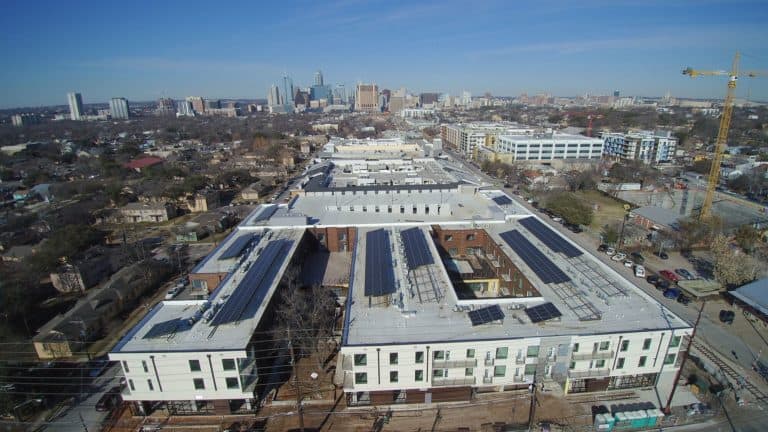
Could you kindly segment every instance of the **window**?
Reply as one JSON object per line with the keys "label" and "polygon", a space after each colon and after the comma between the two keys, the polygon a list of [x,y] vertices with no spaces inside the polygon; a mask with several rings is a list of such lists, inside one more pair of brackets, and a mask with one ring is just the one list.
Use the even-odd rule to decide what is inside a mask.
{"label": "window", "polygon": [[524,370],[525,375],[533,375],[536,371],[537,364],[526,364]]}
{"label": "window", "polygon": [[128,382],[129,386],[131,391],[135,391],[135,387],[134,383],[132,379],[129,379]]}
{"label": "window", "polygon": [[651,338],[646,338],[643,343],[643,350],[647,350],[650,349],[652,340]]}
{"label": "window", "polygon": [[126,373],[129,372],[129,369],[127,361],[123,360],[125,361],[122,361],[123,368]]}
{"label": "window", "polygon": [[539,346],[531,346],[527,348],[527,357],[538,357],[539,353]]}
{"label": "window", "polygon": [[142,360],[142,366],[145,373],[148,372],[148,366],[146,361],[144,360]]}
{"label": "window", "polygon": [[389,363],[393,365],[397,365],[398,363],[398,353],[390,353],[389,356]]}
{"label": "window", "polygon": [[474,358],[475,356],[475,350],[473,349],[467,349],[466,353],[466,357],[469,358]]}
{"label": "window", "polygon": [[475,234],[469,234],[466,236],[466,240],[469,241],[474,241],[475,239]]}
{"label": "window", "polygon": [[423,363],[424,361],[424,352],[422,351],[417,351],[415,354],[415,363]]}
{"label": "window", "polygon": [[638,363],[638,367],[643,367],[646,365],[647,357],[645,356],[641,356]]}
{"label": "window", "polygon": [[669,346],[672,347],[678,347],[680,344],[681,340],[681,336],[673,336],[672,338]]}
{"label": "window", "polygon": [[579,343],[575,343],[573,346],[572,352],[576,353],[577,352],[579,351]]}
{"label": "window", "polygon": [[500,347],[496,349],[496,351],[495,358],[500,359],[504,359],[508,358],[508,348],[506,347]]}
{"label": "window", "polygon": [[445,359],[445,352],[441,350],[437,350],[433,352],[433,358],[436,360],[441,360]]}
{"label": "window", "polygon": [[222,366],[223,370],[228,371],[234,370],[236,369],[235,364],[235,360],[233,359],[222,359]]}
{"label": "window", "polygon": [[201,378],[195,378],[194,380],[193,378],[194,389],[197,390],[204,390],[205,388],[204,380]]}
{"label": "window", "polygon": [[365,354],[355,354],[354,357],[354,365],[357,366],[363,366],[367,365],[367,355]]}
{"label": "window", "polygon": [[447,243],[448,242],[453,240],[452,235],[445,235],[444,239]]}
{"label": "window", "polygon": [[629,345],[629,341],[627,340],[623,340],[621,344],[621,346],[620,351],[624,352],[628,350]]}
{"label": "window", "polygon": [[361,373],[355,373],[355,384],[367,384],[367,373],[363,372]]}
{"label": "window", "polygon": [[674,363],[676,358],[676,354],[672,353],[674,354],[669,354],[665,357],[664,364],[665,365],[675,364]]}
{"label": "window", "polygon": [[149,391],[153,391],[154,389],[154,387],[151,379],[147,379],[147,382]]}
{"label": "window", "polygon": [[189,360],[189,366],[191,371],[194,372],[201,371],[201,368],[199,360]]}
{"label": "window", "polygon": [[605,365],[605,360],[603,359],[599,360],[596,360],[595,363],[595,367],[598,368],[603,368]]}
{"label": "window", "polygon": [[494,377],[504,377],[506,372],[506,366],[500,365],[502,366],[495,366],[494,369]]}
{"label": "window", "polygon": [[574,370],[576,366],[576,362],[571,361],[569,365],[569,369]]}
{"label": "window", "polygon": [[414,376],[415,381],[419,382],[423,381],[423,370],[415,370],[415,378]]}
{"label": "window", "polygon": [[398,371],[390,371],[390,383],[397,383],[398,381],[399,376]]}
{"label": "window", "polygon": [[433,378],[447,378],[447,369],[436,369],[434,370],[433,371]]}
{"label": "window", "polygon": [[599,349],[600,351],[604,351],[609,349],[610,343],[609,341],[602,341],[600,344]]}
{"label": "window", "polygon": [[473,376],[473,368],[465,368],[465,376]]}
{"label": "window", "polygon": [[234,377],[226,377],[225,380],[227,389],[235,389],[239,388],[238,378]]}
{"label": "window", "polygon": [[623,369],[625,361],[625,358],[618,358],[617,362],[616,369]]}

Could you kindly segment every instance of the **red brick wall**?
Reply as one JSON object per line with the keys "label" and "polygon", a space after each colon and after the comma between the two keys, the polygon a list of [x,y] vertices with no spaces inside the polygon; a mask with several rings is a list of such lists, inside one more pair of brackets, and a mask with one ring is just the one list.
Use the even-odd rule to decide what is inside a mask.
{"label": "red brick wall", "polygon": [[206,282],[208,291],[210,293],[214,290],[223,279],[228,275],[225,271],[220,273],[202,273],[190,274],[190,283],[195,280],[201,280]]}
{"label": "red brick wall", "polygon": [[309,230],[315,237],[328,251],[333,252],[351,251],[355,248],[357,229],[352,227],[331,227],[327,228],[313,228]]}

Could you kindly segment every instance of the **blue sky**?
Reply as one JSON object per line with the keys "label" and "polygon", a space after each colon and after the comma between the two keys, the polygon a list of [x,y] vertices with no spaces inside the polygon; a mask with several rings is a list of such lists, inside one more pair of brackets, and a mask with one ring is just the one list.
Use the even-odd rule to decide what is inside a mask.
{"label": "blue sky", "polygon": [[[65,104],[67,91],[80,91],[86,103],[102,102],[119,95],[134,100],[153,100],[163,96],[178,98],[193,95],[216,98],[265,98],[268,86],[287,72],[298,85],[311,85],[314,71],[321,68],[327,82],[352,86],[359,81],[378,83],[383,88],[405,87],[413,91],[439,91],[458,95],[464,88],[476,94],[512,95],[550,92],[557,95],[606,94],[618,88],[623,94],[662,95],[668,90],[676,97],[722,97],[726,82],[721,78],[690,79],[679,72],[685,65],[703,69],[728,69],[735,49],[743,51],[742,66],[746,69],[768,69],[768,1],[712,0],[540,0],[533,2],[509,0],[440,1],[354,0],[304,1],[129,1],[29,1],[5,0],[0,7],[0,24],[4,34],[0,41],[0,107]],[[768,77],[740,80],[738,94],[768,101]]]}

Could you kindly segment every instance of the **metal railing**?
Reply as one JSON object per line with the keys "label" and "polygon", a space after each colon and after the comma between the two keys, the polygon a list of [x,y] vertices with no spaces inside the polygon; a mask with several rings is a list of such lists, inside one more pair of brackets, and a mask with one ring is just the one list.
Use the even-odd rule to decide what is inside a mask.
{"label": "metal railing", "polygon": [[614,353],[613,349],[609,351],[602,351],[583,353],[572,353],[572,361],[587,360],[596,360],[603,359],[605,360],[614,358]]}
{"label": "metal railing", "polygon": [[604,377],[609,375],[611,369],[605,368],[600,369],[593,369],[586,371],[577,371],[569,370],[567,375],[571,378],[581,378],[600,377]]}
{"label": "metal railing", "polygon": [[433,386],[437,387],[446,386],[475,385],[475,377],[465,377],[463,378],[433,378]]}
{"label": "metal railing", "polygon": [[434,360],[434,368],[472,368],[477,366],[477,359],[466,359],[464,360]]}

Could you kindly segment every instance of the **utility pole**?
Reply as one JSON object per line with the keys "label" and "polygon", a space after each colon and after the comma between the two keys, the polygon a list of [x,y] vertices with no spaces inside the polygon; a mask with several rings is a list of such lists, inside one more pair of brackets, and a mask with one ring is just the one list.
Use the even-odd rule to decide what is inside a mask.
{"label": "utility pole", "polygon": [[289,326],[287,330],[288,341],[290,348],[291,365],[292,365],[294,381],[294,386],[296,390],[297,405],[297,409],[299,417],[299,428],[301,432],[304,432],[304,421],[302,403],[303,397],[298,378],[298,368],[295,359],[294,345],[291,336],[291,330]]}
{"label": "utility pole", "polygon": [[679,379],[686,361],[688,357],[703,311],[706,304],[706,300],[703,300],[698,313],[697,318],[694,324],[690,339],[686,351],[684,351],[682,355],[683,357],[680,367],[675,375],[673,386],[664,409],[665,413],[669,414],[671,410],[671,403],[678,384]]}
{"label": "utility pole", "polygon": [[84,432],[89,432],[85,421],[82,415],[82,413],[78,413],[79,417],[80,420],[84,429]]}
{"label": "utility pole", "polygon": [[536,376],[536,372],[534,372],[532,384],[529,386],[531,399],[530,401],[529,418],[528,432],[530,432],[533,430],[535,415],[535,409],[537,401],[536,397],[537,387]]}

